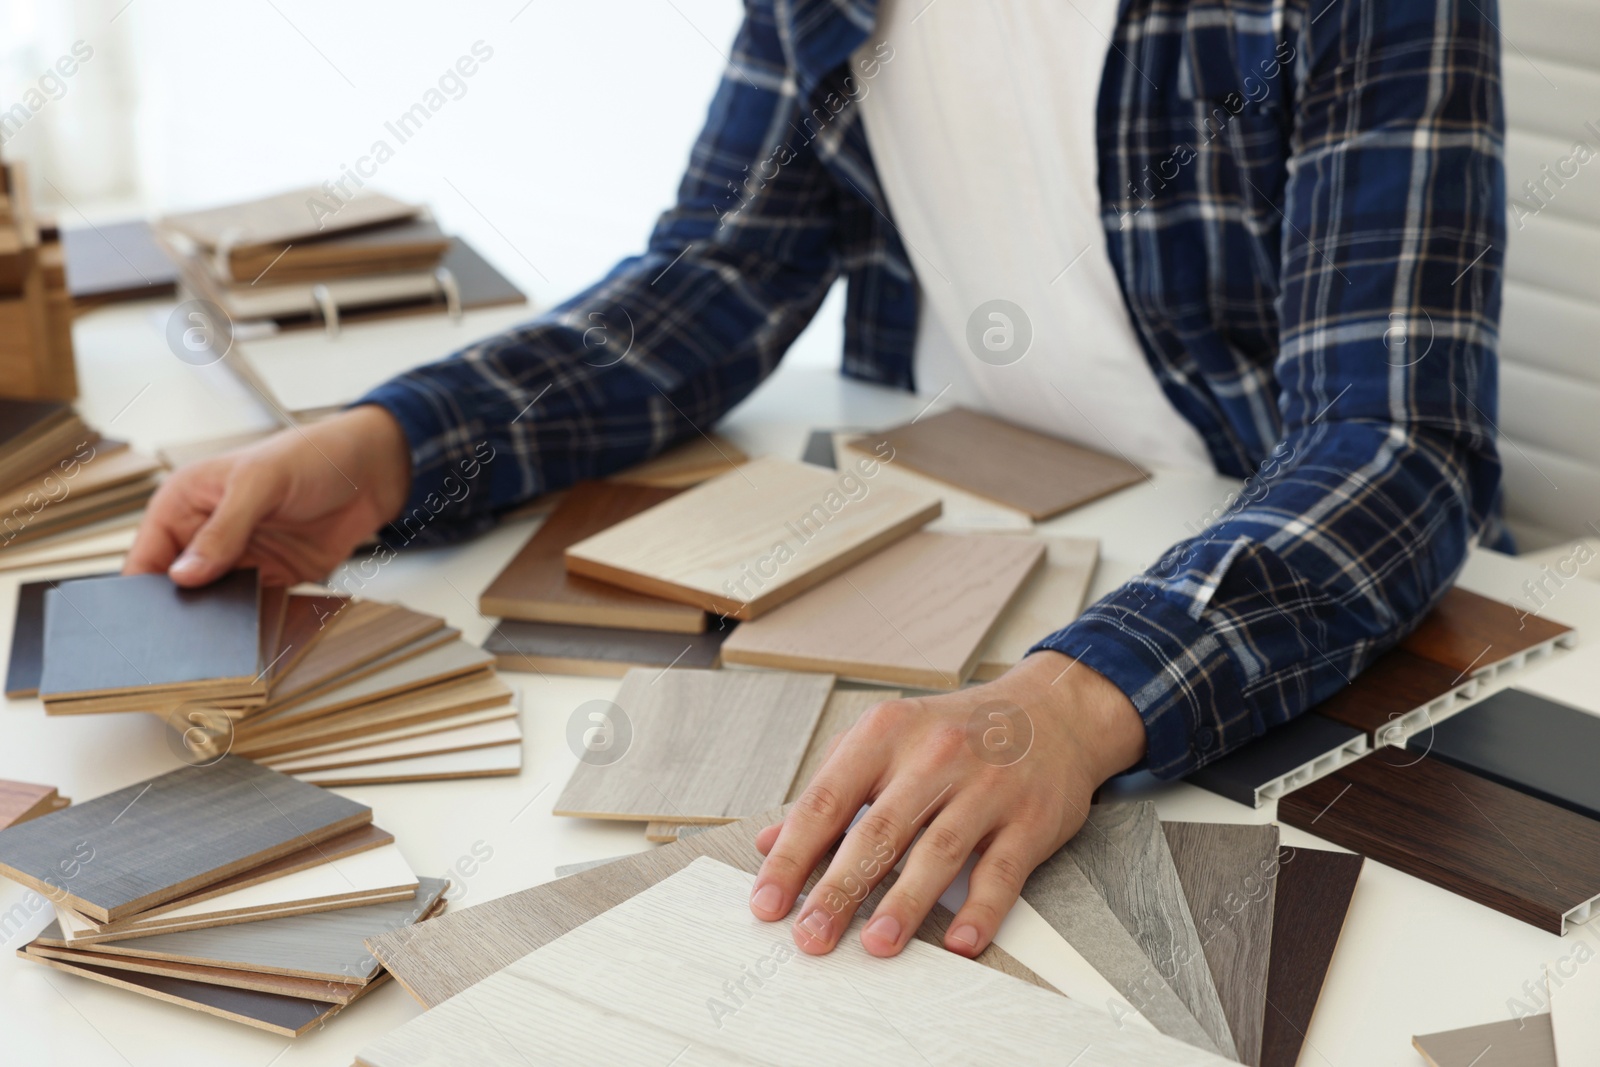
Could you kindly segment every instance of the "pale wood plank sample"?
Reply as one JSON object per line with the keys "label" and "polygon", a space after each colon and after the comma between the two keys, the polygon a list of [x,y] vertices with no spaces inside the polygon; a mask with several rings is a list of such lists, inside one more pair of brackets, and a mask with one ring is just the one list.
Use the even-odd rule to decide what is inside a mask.
{"label": "pale wood plank sample", "polygon": [[[120,919],[372,821],[370,808],[304,784],[244,759],[229,756],[206,766],[188,766],[0,832],[0,872],[101,923]],[[80,853],[70,872],[62,868],[80,842],[92,851],[92,862]]]}
{"label": "pale wood plank sample", "polygon": [[567,572],[563,553],[568,547],[677,495],[677,490],[608,482],[581,482],[569,488],[553,512],[481,594],[478,609],[485,615],[537,622],[696,634],[706,628],[706,612],[688,605],[649,596]]}
{"label": "pale wood plank sample", "polygon": [[743,450],[721,435],[712,433],[690,438],[653,458],[610,476],[613,482],[659,488],[686,488],[700,483],[747,462],[749,457]]}
{"label": "pale wood plank sample", "polygon": [[1092,806],[1087,825],[1064,847],[1163,975],[1172,974],[1170,984],[1222,1053],[1237,1060],[1233,1036],[1204,956],[1203,950],[1153,802]]}
{"label": "pale wood plank sample", "polygon": [[397,695],[490,668],[494,657],[458,638],[425,650],[338,686],[280,704],[271,712],[252,718],[240,726],[240,734],[291,728],[297,723]]}
{"label": "pale wood plank sample", "polygon": [[1559,1067],[1550,1017],[1547,1013],[1413,1037],[1413,1045],[1430,1067]]}
{"label": "pale wood plank sample", "polygon": [[1262,1067],[1296,1067],[1335,950],[1342,931],[1363,862],[1362,856],[1307,848],[1280,848],[1278,877],[1275,891],[1273,929],[1260,1060]]}
{"label": "pale wood plank sample", "polygon": [[754,672],[633,670],[625,677],[614,701],[631,727],[631,744],[622,759],[610,764],[580,761],[555,805],[553,814],[638,821],[728,822],[781,803],[802,759],[833,684],[832,675]]}
{"label": "pale wood plank sample", "polygon": [[0,572],[123,555],[134,543],[141,515],[125,513],[55,534],[47,542],[18,546],[14,544],[0,547]]}
{"label": "pale wood plank sample", "polygon": [[274,768],[286,773],[298,776],[307,772],[331,770],[409,758],[452,753],[522,743],[521,727],[515,718],[502,718],[449,731],[442,731],[335,752],[274,763]]}
{"label": "pale wood plank sample", "polygon": [[740,619],[754,618],[933,520],[940,513],[938,500],[777,457],[761,457],[568,547],[565,558],[568,571]]}
{"label": "pale wood plank sample", "polygon": [[669,666],[710,669],[721,665],[721,646],[736,624],[722,620],[705,632],[693,634],[508,620],[498,622],[484,640],[483,649],[493,655],[496,667],[511,671],[609,677],[620,677],[633,667],[665,668]]}
{"label": "pale wood plank sample", "polygon": [[49,813],[54,810],[58,792],[56,787],[4,780],[0,780],[0,829],[19,824]]}
{"label": "pale wood plank sample", "polygon": [[[939,498],[942,508],[940,517],[925,528],[931,532],[1032,532],[1035,523],[1029,514],[965,491],[899,464],[882,463],[874,477],[880,483]],[[878,459],[869,447],[854,447],[853,442],[860,440],[858,433],[835,433],[832,442],[832,453],[839,461],[827,465],[843,470],[850,470],[866,459],[869,463]]]}
{"label": "pale wood plank sample", "polygon": [[262,757],[257,761],[276,768],[282,763],[314,758],[391,742],[423,737],[429,734],[448,732],[485,723],[517,718],[519,713],[514,703],[498,707],[475,711],[443,719],[374,732],[355,739],[315,745],[285,753]]}
{"label": "pale wood plank sample", "polygon": [[1217,1052],[1217,1044],[1202,1026],[1080,868],[1065,847],[1035,869],[1024,885],[1021,898],[1082,956],[1157,1030],[1197,1048]]}
{"label": "pale wood plank sample", "polygon": [[[1580,962],[1574,969],[1568,960],[1556,964],[1548,964],[1546,968],[1552,1030],[1557,1060],[1563,1065],[1600,1063],[1600,969]],[[1576,970],[1568,975],[1566,970]]]}
{"label": "pale wood plank sample", "polygon": [[[754,875],[764,860],[753,844],[759,829],[781,820],[785,811],[775,808],[733,824],[715,827],[659,848],[620,858],[615,862],[480,904],[402,932],[373,937],[368,944],[377,958],[423,1006],[433,1007],[545,944],[688,865],[697,856],[709,856]],[[976,957],[978,962],[1030,983],[1049,988],[1037,975],[993,944]],[[937,903],[915,937],[940,946],[954,915]],[[894,880],[892,872],[861,904],[861,913],[869,914]],[[809,891],[826,867],[826,857],[806,882]]]}
{"label": "pale wood plank sample", "polygon": [[[805,957],[748,911],[751,875],[704,858],[516,962],[510,967],[362,1050],[357,1061],[378,1067],[496,1062],[515,1048],[539,1047],[550,1060],[606,1064],[664,1063],[693,1049],[684,1063],[733,1064],[1056,1062],[1075,1055],[1078,1067],[1222,1064],[1223,1060],[1157,1034],[1119,1026],[1106,1012],[1006,977],[941,949],[914,941],[892,962],[874,959],[848,934],[828,957]],[[773,973],[736,995],[723,988],[724,975],[741,976],[754,959],[770,963]]]}
{"label": "pale wood plank sample", "polygon": [[[125,443],[101,440],[89,452],[89,458],[80,460],[81,453],[69,456],[34,476],[29,482],[0,492],[0,514],[11,515],[20,509],[25,514],[40,512],[40,501],[51,501],[52,511],[41,512],[48,519],[56,505],[69,499],[80,500],[91,499],[97,494],[148,478],[164,469],[159,461],[130,448]],[[76,473],[68,474],[61,468],[76,467]]]}
{"label": "pale wood plank sample", "polygon": [[207,984],[301,998],[331,1004],[347,1005],[379,984],[376,980],[365,984],[341,983],[167,961],[137,959],[98,952],[92,949],[67,949],[34,944],[25,949],[25,956],[55,960],[81,966],[99,967],[111,972],[129,972],[183,979]]}
{"label": "pale wood plank sample", "polygon": [[972,493],[1021,511],[1040,521],[1145,479],[1145,472],[1127,460],[1082,447],[965,409],[955,408],[854,442],[851,447],[871,452]]}
{"label": "pale wood plank sample", "polygon": [[1031,537],[916,532],[757,620],[744,623],[723,643],[724,663],[808,671],[827,671],[855,680],[942,690],[957,689],[972,673],[984,642],[1025,581],[1043,564],[1046,545]]}
{"label": "pale wood plank sample", "polygon": [[270,700],[278,704],[306,692],[444,627],[444,620],[385,603],[350,600],[337,614],[322,620],[326,632],[309,648],[303,660],[275,677]]}
{"label": "pale wood plank sample", "polygon": [[522,749],[519,743],[463,751],[393,760],[340,769],[298,772],[294,775],[303,781],[325,787],[335,787],[519,775],[522,765]]}
{"label": "pale wood plank sample", "polygon": [[1187,902],[1202,942],[1202,947],[1242,1063],[1254,1066],[1260,1064],[1278,868],[1279,832],[1276,826],[1166,822],[1161,825]]}
{"label": "pale wood plank sample", "polygon": [[982,648],[971,680],[984,681],[997,678],[1019,662],[1037,642],[1076,619],[1081,612],[1097,567],[1099,542],[1093,539],[1058,537],[1041,538],[1048,547],[1044,567],[1027,581],[1015,600],[1002,616]]}

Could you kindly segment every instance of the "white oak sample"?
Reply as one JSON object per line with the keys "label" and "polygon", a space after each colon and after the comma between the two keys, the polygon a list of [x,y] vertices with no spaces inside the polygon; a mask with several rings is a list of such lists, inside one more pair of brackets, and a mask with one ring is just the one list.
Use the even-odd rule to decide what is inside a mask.
{"label": "white oak sample", "polygon": [[830,671],[848,679],[942,690],[956,689],[972,674],[985,641],[1026,580],[1040,567],[1045,555],[1045,543],[1029,537],[918,532],[883,550],[757,620],[741,624],[723,643],[723,663],[793,670]]}
{"label": "white oak sample", "polygon": [[754,618],[933,520],[941,511],[937,499],[874,483],[869,477],[831,471],[776,457],[763,457],[732,470],[566,548],[568,571],[744,620]]}
{"label": "white oak sample", "polygon": [[516,776],[522,769],[522,746],[518,743],[455,752],[391,760],[337,769],[298,772],[294,776],[303,781],[325,787],[385,784],[487,777]]}
{"label": "white oak sample", "polygon": [[1097,567],[1099,544],[1095,539],[1063,537],[1042,538],[1047,546],[1046,564],[1026,582],[1018,595],[999,620],[979,654],[978,663],[971,680],[984,681],[999,677],[1022,659],[1036,642],[1068,624],[1081,613]]}
{"label": "white oak sample", "polygon": [[553,814],[634,821],[729,822],[782,803],[809,744],[833,684],[832,675],[808,674],[638,669],[626,675],[614,701],[632,735],[623,757],[609,764],[581,760],[556,803]]}
{"label": "white oak sample", "polygon": [[754,919],[747,904],[753,877],[704,857],[674,875],[541,948],[362,1050],[357,1061],[370,1067],[515,1063],[532,1048],[543,1062],[696,1065],[1066,1063],[1079,1067],[1175,1067],[1223,1064],[1220,1058],[1147,1031],[1120,1027],[1106,1014],[915,940],[894,960],[871,959],[849,933],[828,957],[807,957],[793,948],[785,928]]}

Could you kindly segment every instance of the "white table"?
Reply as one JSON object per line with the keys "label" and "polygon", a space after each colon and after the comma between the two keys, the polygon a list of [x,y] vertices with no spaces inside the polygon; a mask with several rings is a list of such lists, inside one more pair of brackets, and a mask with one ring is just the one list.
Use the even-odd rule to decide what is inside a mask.
{"label": "white table", "polygon": [[[1544,962],[1573,951],[1578,937],[1600,945],[1600,928],[1560,939],[1388,868],[1368,862],[1301,1063],[1329,1067],[1416,1066],[1410,1035],[1507,1018],[1508,1001],[1540,978]],[[567,717],[581,702],[613,695],[614,680],[507,674],[524,693],[525,769],[518,778],[371,787],[344,791],[369,806],[419,873],[443,873],[476,851],[493,851],[452,893],[456,908],[551,880],[556,865],[648,848],[638,826],[552,817],[549,807],[577,760],[564,741]],[[14,930],[21,888],[4,881],[0,886],[0,1053],[5,1062],[121,1065],[348,1064],[362,1045],[416,1015],[420,1008],[393,983],[295,1042],[30,965],[13,955],[46,920],[43,912]],[[96,311],[77,326],[84,414],[101,429],[145,447],[267,425],[271,419],[225,369],[188,367],[165,351],[159,305],[132,305]],[[155,718],[141,714],[47,718],[37,701],[14,701],[0,711],[0,777],[55,783],[65,795],[86,799],[170,769],[177,763]],[[749,451],[797,455],[811,427],[881,425],[916,413],[922,402],[898,392],[846,382],[826,367],[788,364],[718,428]],[[1154,479],[1047,524],[1050,531],[1101,537],[1103,555],[1094,595],[1112,588],[1202,521],[1236,483],[1219,477],[1159,472]],[[474,608],[478,593],[523,541],[532,524],[512,523],[468,545],[402,552],[370,588],[371,595],[443,615],[471,641],[482,640],[490,625]],[[1166,819],[1270,822],[1273,806],[1253,811],[1188,785],[1134,779],[1118,791],[1152,798]],[[1510,681],[1548,696],[1600,711],[1590,685],[1600,661],[1595,641]],[[1533,565],[1482,551],[1470,561],[1462,584],[1485,594],[1515,600]],[[1067,957],[1058,941],[1035,923],[1016,921],[1003,928],[998,942],[1049,979]],[[1600,584],[1573,580],[1557,594],[1548,615],[1600,635]],[[0,574],[0,650],[8,646],[16,585],[43,573]],[[85,573],[105,568],[103,560],[46,573]],[[1304,832],[1284,830],[1286,844],[1315,844]]]}

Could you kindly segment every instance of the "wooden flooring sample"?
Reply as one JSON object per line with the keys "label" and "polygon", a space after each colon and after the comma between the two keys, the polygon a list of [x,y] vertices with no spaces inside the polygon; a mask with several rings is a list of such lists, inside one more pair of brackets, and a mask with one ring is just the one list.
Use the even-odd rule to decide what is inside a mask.
{"label": "wooden flooring sample", "polygon": [[728,822],[781,804],[806,750],[834,682],[831,674],[670,670],[664,672],[634,669],[624,679],[614,702],[626,718],[632,740],[622,759],[608,764],[581,761],[556,802],[553,814],[636,821]]}
{"label": "wooden flooring sample", "polygon": [[1036,520],[1046,519],[1147,478],[1146,472],[1124,459],[1068,443],[967,409],[957,408],[853,441],[852,448],[868,451],[974,494],[1022,511]]}
{"label": "wooden flooring sample", "polygon": [[522,621],[509,619],[498,622],[484,640],[483,649],[494,656],[495,666],[508,671],[611,677],[620,677],[633,667],[674,667],[710,669],[721,665],[721,647],[735,624],[723,621],[702,633],[688,634]]}
{"label": "wooden flooring sample", "polygon": [[277,678],[298,664],[330,627],[347,605],[348,598],[330,595],[291,594],[286,605],[279,643],[268,672],[269,683],[275,684]]}
{"label": "wooden flooring sample", "polygon": [[569,488],[553,512],[481,594],[478,610],[485,615],[538,622],[696,634],[706,628],[706,612],[691,606],[646,595],[567,572],[563,553],[568,547],[675,496],[678,490],[608,482],[581,482]]}
{"label": "wooden flooring sample", "polygon": [[916,532],[754,621],[743,623],[722,645],[724,663],[803,671],[828,671],[848,679],[928,689],[955,690],[971,675],[984,642],[1029,577],[1042,567],[1045,543],[1031,537]]}
{"label": "wooden flooring sample", "polygon": [[[21,583],[18,590],[5,693],[11,699],[37,696],[43,658],[44,597],[46,591],[59,583],[57,579]],[[112,577],[114,571],[88,577]]]}
{"label": "wooden flooring sample", "polygon": [[[1120,1027],[1105,1011],[1006,977],[939,948],[913,941],[892,961],[873,959],[848,933],[828,958],[805,957],[748,911],[753,876],[704,857],[361,1050],[357,1061],[370,1067],[415,1067],[426,1064],[478,1067],[535,1047],[546,1061],[626,1065],[669,1062],[695,1048],[687,1063],[800,1065],[850,1063],[954,1064],[1063,1062],[1075,1056],[1076,1067],[1222,1065],[1224,1060],[1147,1031]],[[771,964],[772,972],[752,994],[730,998],[722,983],[753,961]]]}
{"label": "wooden flooring sample", "polygon": [[1309,713],[1273,727],[1261,736],[1190,774],[1186,781],[1249,807],[1260,807],[1266,800],[1276,798],[1330,773],[1371,750],[1371,743],[1364,730]]}
{"label": "wooden flooring sample", "polygon": [[274,677],[270,702],[277,704],[312,690],[386,654],[414,642],[444,627],[442,619],[388,604],[371,601],[352,601],[334,616],[324,620],[325,631],[297,664]]}
{"label": "wooden flooring sample", "polygon": [[658,488],[686,488],[700,483],[745,463],[749,458],[745,452],[721,435],[713,433],[694,436],[653,458],[610,476],[612,482]]}
{"label": "wooden flooring sample", "polygon": [[1364,731],[1374,747],[1404,743],[1407,737],[1419,731],[1426,733],[1427,726],[1452,710],[1458,693],[1472,691],[1477,685],[1461,672],[1397,647],[1383,654],[1343,688],[1311,709],[1315,714]]}
{"label": "wooden flooring sample", "polygon": [[1413,1037],[1413,1045],[1430,1067],[1558,1067],[1550,1014],[1546,1013],[1531,1016]]}
{"label": "wooden flooring sample", "polygon": [[301,998],[329,1004],[347,1005],[379,984],[375,982],[363,984],[337,983],[324,980],[265,974],[166,961],[137,959],[98,952],[93,949],[66,949],[34,944],[25,949],[24,957],[50,959],[81,966],[99,967],[114,972],[128,972],[183,979],[207,984]]}
{"label": "wooden flooring sample", "polygon": [[1566,973],[1573,965],[1564,959],[1546,967],[1550,1006],[1550,1014],[1557,1061],[1562,1064],[1600,1064],[1600,969],[1579,963],[1572,974]]}
{"label": "wooden flooring sample", "polygon": [[1333,956],[1342,931],[1363,862],[1359,855],[1314,849],[1280,847],[1275,893],[1270,961],[1266,986],[1266,1010],[1261,1041],[1261,1067],[1296,1067]]}
{"label": "wooden flooring sample", "polygon": [[302,722],[486,670],[492,666],[493,657],[476,647],[457,638],[418,653],[337,687],[323,690],[281,705],[264,714],[252,717],[241,725],[238,732],[242,734],[290,729]]}
{"label": "wooden flooring sample", "polygon": [[1237,1048],[1239,1062],[1255,1067],[1260,1061],[1273,922],[1279,839],[1277,826],[1168,822],[1161,825],[1202,945],[1203,952]]}
{"label": "wooden flooring sample", "polygon": [[1517,664],[1520,658],[1557,646],[1569,647],[1576,642],[1576,633],[1568,626],[1533,614],[1511,604],[1486,597],[1454,586],[1399,647],[1451,668],[1466,676],[1483,676],[1504,666]]}
{"label": "wooden flooring sample", "polygon": [[1217,1045],[1101,895],[1064,847],[1034,870],[1024,885],[1021,897],[1157,1030],[1197,1048],[1217,1052]]}
{"label": "wooden flooring sample", "polygon": [[57,787],[4,780],[0,780],[0,829],[19,824],[49,813],[54,810],[57,797]]}
{"label": "wooden flooring sample", "polygon": [[939,501],[859,478],[776,457],[764,457],[732,470],[566,548],[565,561],[570,572],[743,620],[754,618],[926,524],[939,514]]}
{"label": "wooden flooring sample", "polygon": [[1098,540],[1081,538],[1041,537],[1048,548],[1044,566],[1026,582],[1018,596],[1002,616],[980,651],[978,664],[971,677],[975,682],[996,679],[1021,660],[1037,642],[1076,619],[1081,612],[1096,570],[1099,548]]}
{"label": "wooden flooring sample", "polygon": [[1517,689],[1501,690],[1411,740],[1408,748],[1592,819],[1600,819],[1600,717]]}
{"label": "wooden flooring sample", "polygon": [[338,769],[293,772],[300,780],[328,788],[350,786],[509,776],[519,775],[522,767],[522,749],[520,743],[380,762]]}
{"label": "wooden flooring sample", "polygon": [[1163,976],[1171,973],[1170,985],[1223,1054],[1236,1059],[1235,1044],[1192,917],[1153,802],[1092,806],[1086,826],[1064,847]]}
{"label": "wooden flooring sample", "polygon": [[369,808],[299,782],[244,759],[229,756],[213,764],[186,767],[0,832],[0,872],[100,923],[120,919],[372,821]]}
{"label": "wooden flooring sample", "polygon": [[467,751],[506,745],[520,745],[523,736],[516,718],[505,718],[465,727],[314,756],[287,760],[271,765],[285,773],[299,776],[307,772],[354,767],[402,759]]}
{"label": "wooden flooring sample", "polygon": [[[613,863],[500,897],[399,933],[374,936],[368,947],[424,1007],[433,1007],[574,928],[680,870],[699,856],[709,856],[753,875],[759,870],[763,857],[755,850],[754,839],[761,828],[783,819],[784,809],[774,808],[736,823],[715,827],[672,844],[617,859]],[[1022,980],[1048,988],[1038,976],[993,944],[976,957],[978,962]],[[937,903],[915,937],[933,945],[940,945],[954,915]],[[893,881],[893,872],[862,901],[861,912],[869,915]],[[826,858],[806,883],[810,889],[827,865]],[[787,939],[787,929],[776,934]]]}
{"label": "wooden flooring sample", "polygon": [[[878,483],[937,498],[941,501],[941,516],[926,527],[930,532],[1031,532],[1034,528],[1033,518],[1026,513],[963,490],[898,463],[880,464],[874,479]],[[844,457],[844,470],[866,459],[877,460],[868,438],[863,447],[853,447],[853,442],[862,441],[856,433],[839,433],[833,438],[834,455]]]}
{"label": "wooden flooring sample", "polygon": [[1278,820],[1557,935],[1565,933],[1569,923],[1586,921],[1600,889],[1600,823],[1428,757],[1383,749],[1283,798],[1278,803]]}
{"label": "wooden flooring sample", "polygon": [[443,719],[379,731],[351,740],[339,741],[311,746],[288,753],[262,757],[257,761],[276,768],[281,763],[296,762],[356,749],[362,749],[393,741],[400,741],[418,738],[434,733],[448,732],[485,723],[518,718],[519,709],[513,704],[470,712]]}

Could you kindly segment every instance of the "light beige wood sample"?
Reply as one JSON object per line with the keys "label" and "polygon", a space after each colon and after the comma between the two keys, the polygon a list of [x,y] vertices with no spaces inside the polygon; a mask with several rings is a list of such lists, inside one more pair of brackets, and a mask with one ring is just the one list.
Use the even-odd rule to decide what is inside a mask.
{"label": "light beige wood sample", "polygon": [[741,466],[567,548],[568,571],[744,620],[756,617],[938,517],[939,501],[847,473],[843,474],[776,457],[765,457]]}
{"label": "light beige wood sample", "polygon": [[971,675],[985,640],[1024,583],[1042,565],[1046,545],[1031,537],[916,532],[760,618],[740,625],[722,645],[723,663],[807,671],[831,671],[844,678],[927,689],[955,690]]}
{"label": "light beige wood sample", "polygon": [[1097,567],[1099,544],[1095,539],[1046,537],[1041,539],[1047,546],[1046,564],[1026,582],[1018,596],[1003,614],[979,654],[978,664],[971,677],[975,681],[987,681],[998,677],[1022,659],[1036,642],[1073,621],[1081,612]]}
{"label": "light beige wood sample", "polygon": [[[920,473],[902,464],[891,462],[882,464],[874,479],[922,495],[937,497],[942,505],[941,516],[924,528],[930,532],[1032,532],[1035,523],[1027,513],[986,499]],[[877,459],[869,448],[851,448],[851,442],[859,439],[859,434],[842,432],[832,435],[836,468],[842,471],[852,469],[859,461]]]}
{"label": "light beige wood sample", "polygon": [[656,819],[704,823],[729,822],[781,803],[802,759],[833,684],[832,675],[815,674],[638,669],[626,674],[614,702],[625,720],[613,727],[631,731],[624,756],[609,764],[581,760],[553,808],[556,815],[641,821]]}
{"label": "light beige wood sample", "polygon": [[718,433],[697,435],[651,459],[611,476],[610,481],[660,488],[686,488],[700,483],[748,461],[748,454]]}
{"label": "light beige wood sample", "polygon": [[757,920],[748,909],[753,876],[703,857],[677,873],[566,934],[362,1050],[357,1061],[370,1067],[472,1066],[511,1061],[519,1049],[537,1048],[546,1061],[622,1065],[678,1062],[711,1065],[1066,1063],[1081,1067],[1220,1067],[1227,1061],[1149,1031],[1121,1026],[1109,1013],[1011,978],[915,939],[894,960],[875,959],[848,933],[826,958],[796,951],[783,929]]}
{"label": "light beige wood sample", "polygon": [[301,998],[332,1004],[347,1005],[381,983],[375,981],[363,984],[338,983],[325,980],[276,975],[168,961],[137,959],[84,949],[59,948],[31,944],[26,951],[28,955],[74,964],[96,966],[116,971],[128,971],[183,979],[227,987]]}
{"label": "light beige wood sample", "polygon": [[290,752],[261,757],[256,761],[275,768],[286,762],[295,762],[391,742],[423,737],[430,734],[443,733],[481,724],[518,718],[518,710],[514,703],[442,719],[378,731],[354,739],[310,746]]}
{"label": "light beige wood sample", "polygon": [[339,752],[273,764],[274,769],[294,775],[432,755],[438,755],[506,745],[520,745],[523,736],[516,718],[506,718],[452,730],[426,734],[415,737],[348,749]]}
{"label": "light beige wood sample", "polygon": [[18,570],[122,555],[132,547],[142,515],[136,514],[122,514],[73,529],[37,543],[0,546],[0,571]]}
{"label": "light beige wood sample", "polygon": [[400,759],[334,770],[312,771],[294,774],[300,780],[326,787],[386,784],[518,775],[522,766],[522,749],[520,743],[442,754]]}

